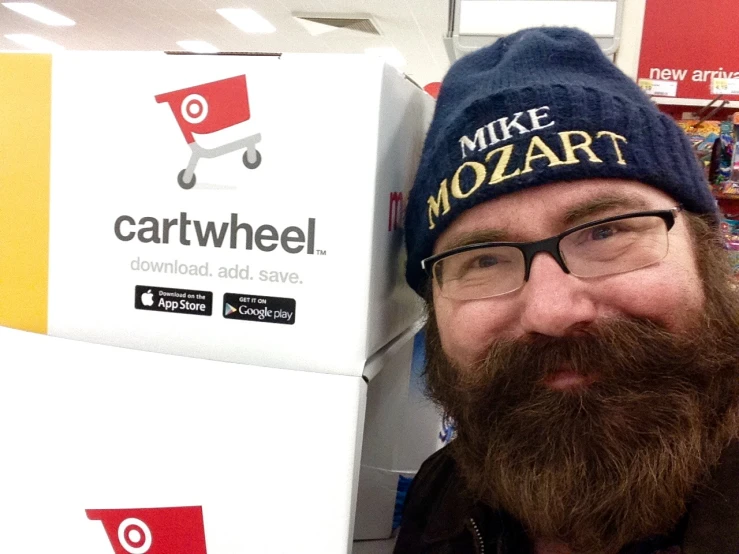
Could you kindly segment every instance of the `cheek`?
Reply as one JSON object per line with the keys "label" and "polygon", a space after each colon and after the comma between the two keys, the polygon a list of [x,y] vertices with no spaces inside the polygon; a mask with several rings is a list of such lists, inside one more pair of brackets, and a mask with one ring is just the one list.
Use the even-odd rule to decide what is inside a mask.
{"label": "cheek", "polygon": [[669,330],[674,332],[687,330],[694,322],[696,314],[702,310],[704,303],[704,296],[701,282],[693,265],[690,261],[686,264],[664,263],[659,266],[630,274],[611,278],[602,284],[599,295],[603,315],[610,315],[645,318],[660,324]]}
{"label": "cheek", "polygon": [[512,330],[516,328],[516,323],[514,315],[510,310],[505,310],[498,306],[493,306],[491,301],[451,302],[442,298],[435,298],[434,310],[443,350],[450,359],[465,368],[484,357],[490,344],[493,340],[512,335]]}

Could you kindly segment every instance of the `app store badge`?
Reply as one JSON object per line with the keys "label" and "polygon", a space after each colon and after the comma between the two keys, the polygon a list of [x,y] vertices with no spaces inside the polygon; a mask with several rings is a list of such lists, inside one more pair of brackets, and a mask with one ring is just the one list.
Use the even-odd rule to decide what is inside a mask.
{"label": "app store badge", "polygon": [[135,289],[135,309],[142,310],[193,315],[212,316],[213,293],[209,291],[167,288],[153,286],[137,285]]}

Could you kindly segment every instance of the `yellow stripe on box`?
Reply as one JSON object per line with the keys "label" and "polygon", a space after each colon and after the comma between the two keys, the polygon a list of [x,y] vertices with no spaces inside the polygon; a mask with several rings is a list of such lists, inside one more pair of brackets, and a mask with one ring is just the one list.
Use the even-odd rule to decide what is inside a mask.
{"label": "yellow stripe on box", "polygon": [[51,82],[51,55],[31,54],[0,54],[0,325],[42,333],[47,333],[49,221]]}

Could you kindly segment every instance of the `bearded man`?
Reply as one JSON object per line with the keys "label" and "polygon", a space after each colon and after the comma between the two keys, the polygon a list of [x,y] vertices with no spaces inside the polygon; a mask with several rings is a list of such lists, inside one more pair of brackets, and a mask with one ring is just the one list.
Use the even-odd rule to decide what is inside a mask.
{"label": "bearded man", "polygon": [[739,545],[739,306],[718,232],[718,213],[702,169],[682,131],[606,58],[590,36],[574,29],[551,28],[520,31],[457,61],[444,79],[406,212],[409,284],[428,302],[426,370],[430,395],[456,423],[456,439],[426,461],[411,486],[395,550],[396,554],[656,554],[738,554]]}

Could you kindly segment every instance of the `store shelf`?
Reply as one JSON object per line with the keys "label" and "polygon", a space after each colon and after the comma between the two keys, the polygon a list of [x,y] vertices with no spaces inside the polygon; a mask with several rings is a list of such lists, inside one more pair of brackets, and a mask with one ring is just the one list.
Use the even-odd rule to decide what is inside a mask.
{"label": "store shelf", "polygon": [[[679,98],[659,97],[652,97],[652,99],[656,104],[661,105],[689,106],[692,107],[704,107],[711,103],[712,100],[700,99]],[[730,100],[723,108],[739,108],[739,100]],[[714,107],[718,106],[724,99],[714,104]]]}
{"label": "store shelf", "polygon": [[739,195],[738,195],[737,195],[715,194],[715,197],[720,201],[739,202]]}
{"label": "store shelf", "polygon": [[[701,99],[678,98],[660,97],[652,97],[653,101],[658,104],[669,105],[680,105],[698,107],[704,107],[711,103],[713,100]],[[730,108],[739,108],[739,100],[729,100],[725,107]],[[714,106],[719,105],[724,99],[714,104]]]}

